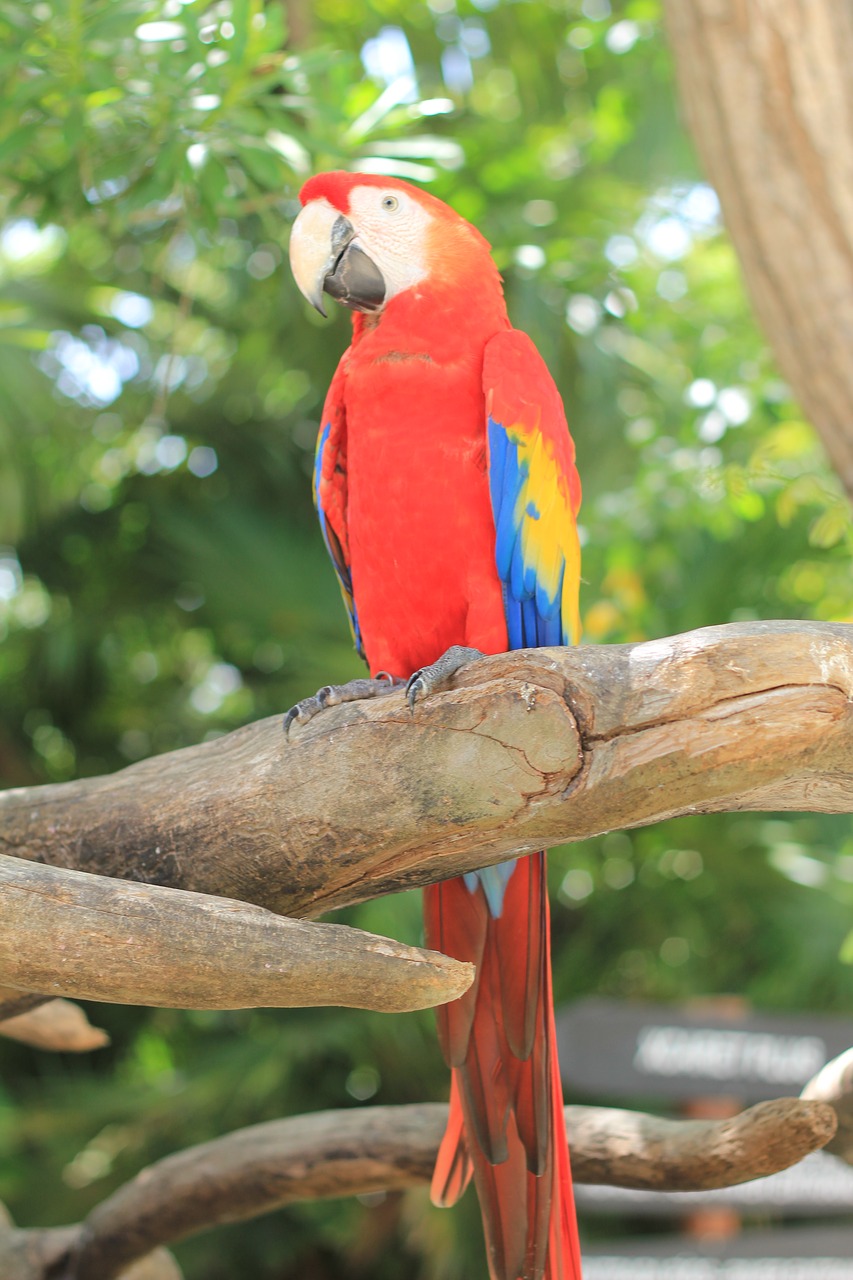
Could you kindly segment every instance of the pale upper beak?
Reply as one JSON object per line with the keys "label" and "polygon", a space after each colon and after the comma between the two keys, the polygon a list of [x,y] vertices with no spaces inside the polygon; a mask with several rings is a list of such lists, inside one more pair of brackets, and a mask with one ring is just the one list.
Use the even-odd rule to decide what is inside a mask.
{"label": "pale upper beak", "polygon": [[355,242],[356,232],[349,220],[324,200],[315,200],[304,206],[293,224],[290,241],[290,264],[296,283],[307,301],[326,317],[322,296],[324,291],[345,305],[360,311],[375,311],[381,307],[385,299],[385,283],[379,268]]}

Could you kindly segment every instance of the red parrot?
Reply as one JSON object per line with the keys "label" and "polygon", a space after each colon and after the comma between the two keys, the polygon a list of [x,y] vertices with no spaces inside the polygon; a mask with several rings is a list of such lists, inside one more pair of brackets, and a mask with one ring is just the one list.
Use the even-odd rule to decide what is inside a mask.
{"label": "red parrot", "polygon": [[[577,642],[580,557],[576,521],[581,489],[562,403],[546,366],[529,337],[511,327],[491,247],[475,228],[443,202],[406,182],[382,176],[331,172],[307,181],[291,237],[291,266],[300,291],[323,314],[323,291],[353,310],[353,338],[333,378],[323,411],[316,454],[315,496],[324,537],[338,576],[357,648],[373,677],[323,691],[292,709],[287,721],[307,719],[324,705],[384,691],[408,678],[409,702],[441,687],[453,671],[479,654]],[[431,886],[424,891],[427,945],[476,965],[475,983],[464,996],[438,1010],[439,1041],[452,1072],[450,1118],[433,1177],[433,1202],[452,1205],[474,1177],[482,1210],[491,1280],[580,1280],[581,1268],[554,1030],[545,854],[540,852]]]}

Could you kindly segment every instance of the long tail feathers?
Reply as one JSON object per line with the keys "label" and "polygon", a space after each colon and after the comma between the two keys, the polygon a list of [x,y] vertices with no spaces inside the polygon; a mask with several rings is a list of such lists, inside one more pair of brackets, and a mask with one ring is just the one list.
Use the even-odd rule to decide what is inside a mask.
{"label": "long tail feathers", "polygon": [[431,1185],[431,1200],[437,1207],[452,1207],[461,1197],[473,1176],[473,1164],[468,1150],[464,1129],[464,1121],[455,1072],[451,1079],[450,1106],[448,1124],[439,1149]]}
{"label": "long tail feathers", "polygon": [[553,1012],[545,856],[539,853],[520,859],[506,882],[498,914],[479,879],[465,876],[426,889],[425,916],[428,945],[477,965],[476,985],[461,999],[438,1010],[439,1037],[452,1073],[450,1116],[433,1177],[432,1198],[437,1205],[455,1204],[473,1175],[481,1204],[492,1280],[581,1280],[581,1266],[564,1119]]}

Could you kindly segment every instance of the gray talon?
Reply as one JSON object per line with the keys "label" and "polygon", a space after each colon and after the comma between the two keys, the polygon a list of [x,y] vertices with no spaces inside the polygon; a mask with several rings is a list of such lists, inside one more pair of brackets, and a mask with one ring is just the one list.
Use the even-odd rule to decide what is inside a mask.
{"label": "gray talon", "polygon": [[286,736],[295,722],[303,726],[325,709],[346,703],[381,696],[392,691],[403,683],[387,673],[381,672],[374,678],[364,678],[356,679],[342,685],[326,685],[319,689],[316,694],[297,703],[283,717],[283,728]]}
{"label": "gray talon", "polygon": [[414,672],[406,685],[406,697],[409,708],[413,713],[415,704],[419,697],[442,691],[448,688],[452,677],[462,668],[484,656],[481,651],[471,647],[455,645],[449,648],[437,661]]}

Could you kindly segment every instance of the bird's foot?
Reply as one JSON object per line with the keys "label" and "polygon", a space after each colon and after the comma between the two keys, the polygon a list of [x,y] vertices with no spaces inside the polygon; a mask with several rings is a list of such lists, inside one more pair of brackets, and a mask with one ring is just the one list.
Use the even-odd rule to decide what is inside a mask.
{"label": "bird's foot", "polygon": [[358,678],[341,685],[328,685],[323,687],[314,695],[299,702],[288,711],[284,717],[283,726],[286,736],[293,724],[305,725],[319,713],[327,708],[347,703],[381,696],[406,683],[382,671],[374,678]]}
{"label": "bird's foot", "polygon": [[455,645],[449,648],[436,662],[413,673],[406,685],[406,696],[410,709],[414,710],[415,702],[421,697],[447,689],[453,676],[463,667],[485,656],[479,649]]}

